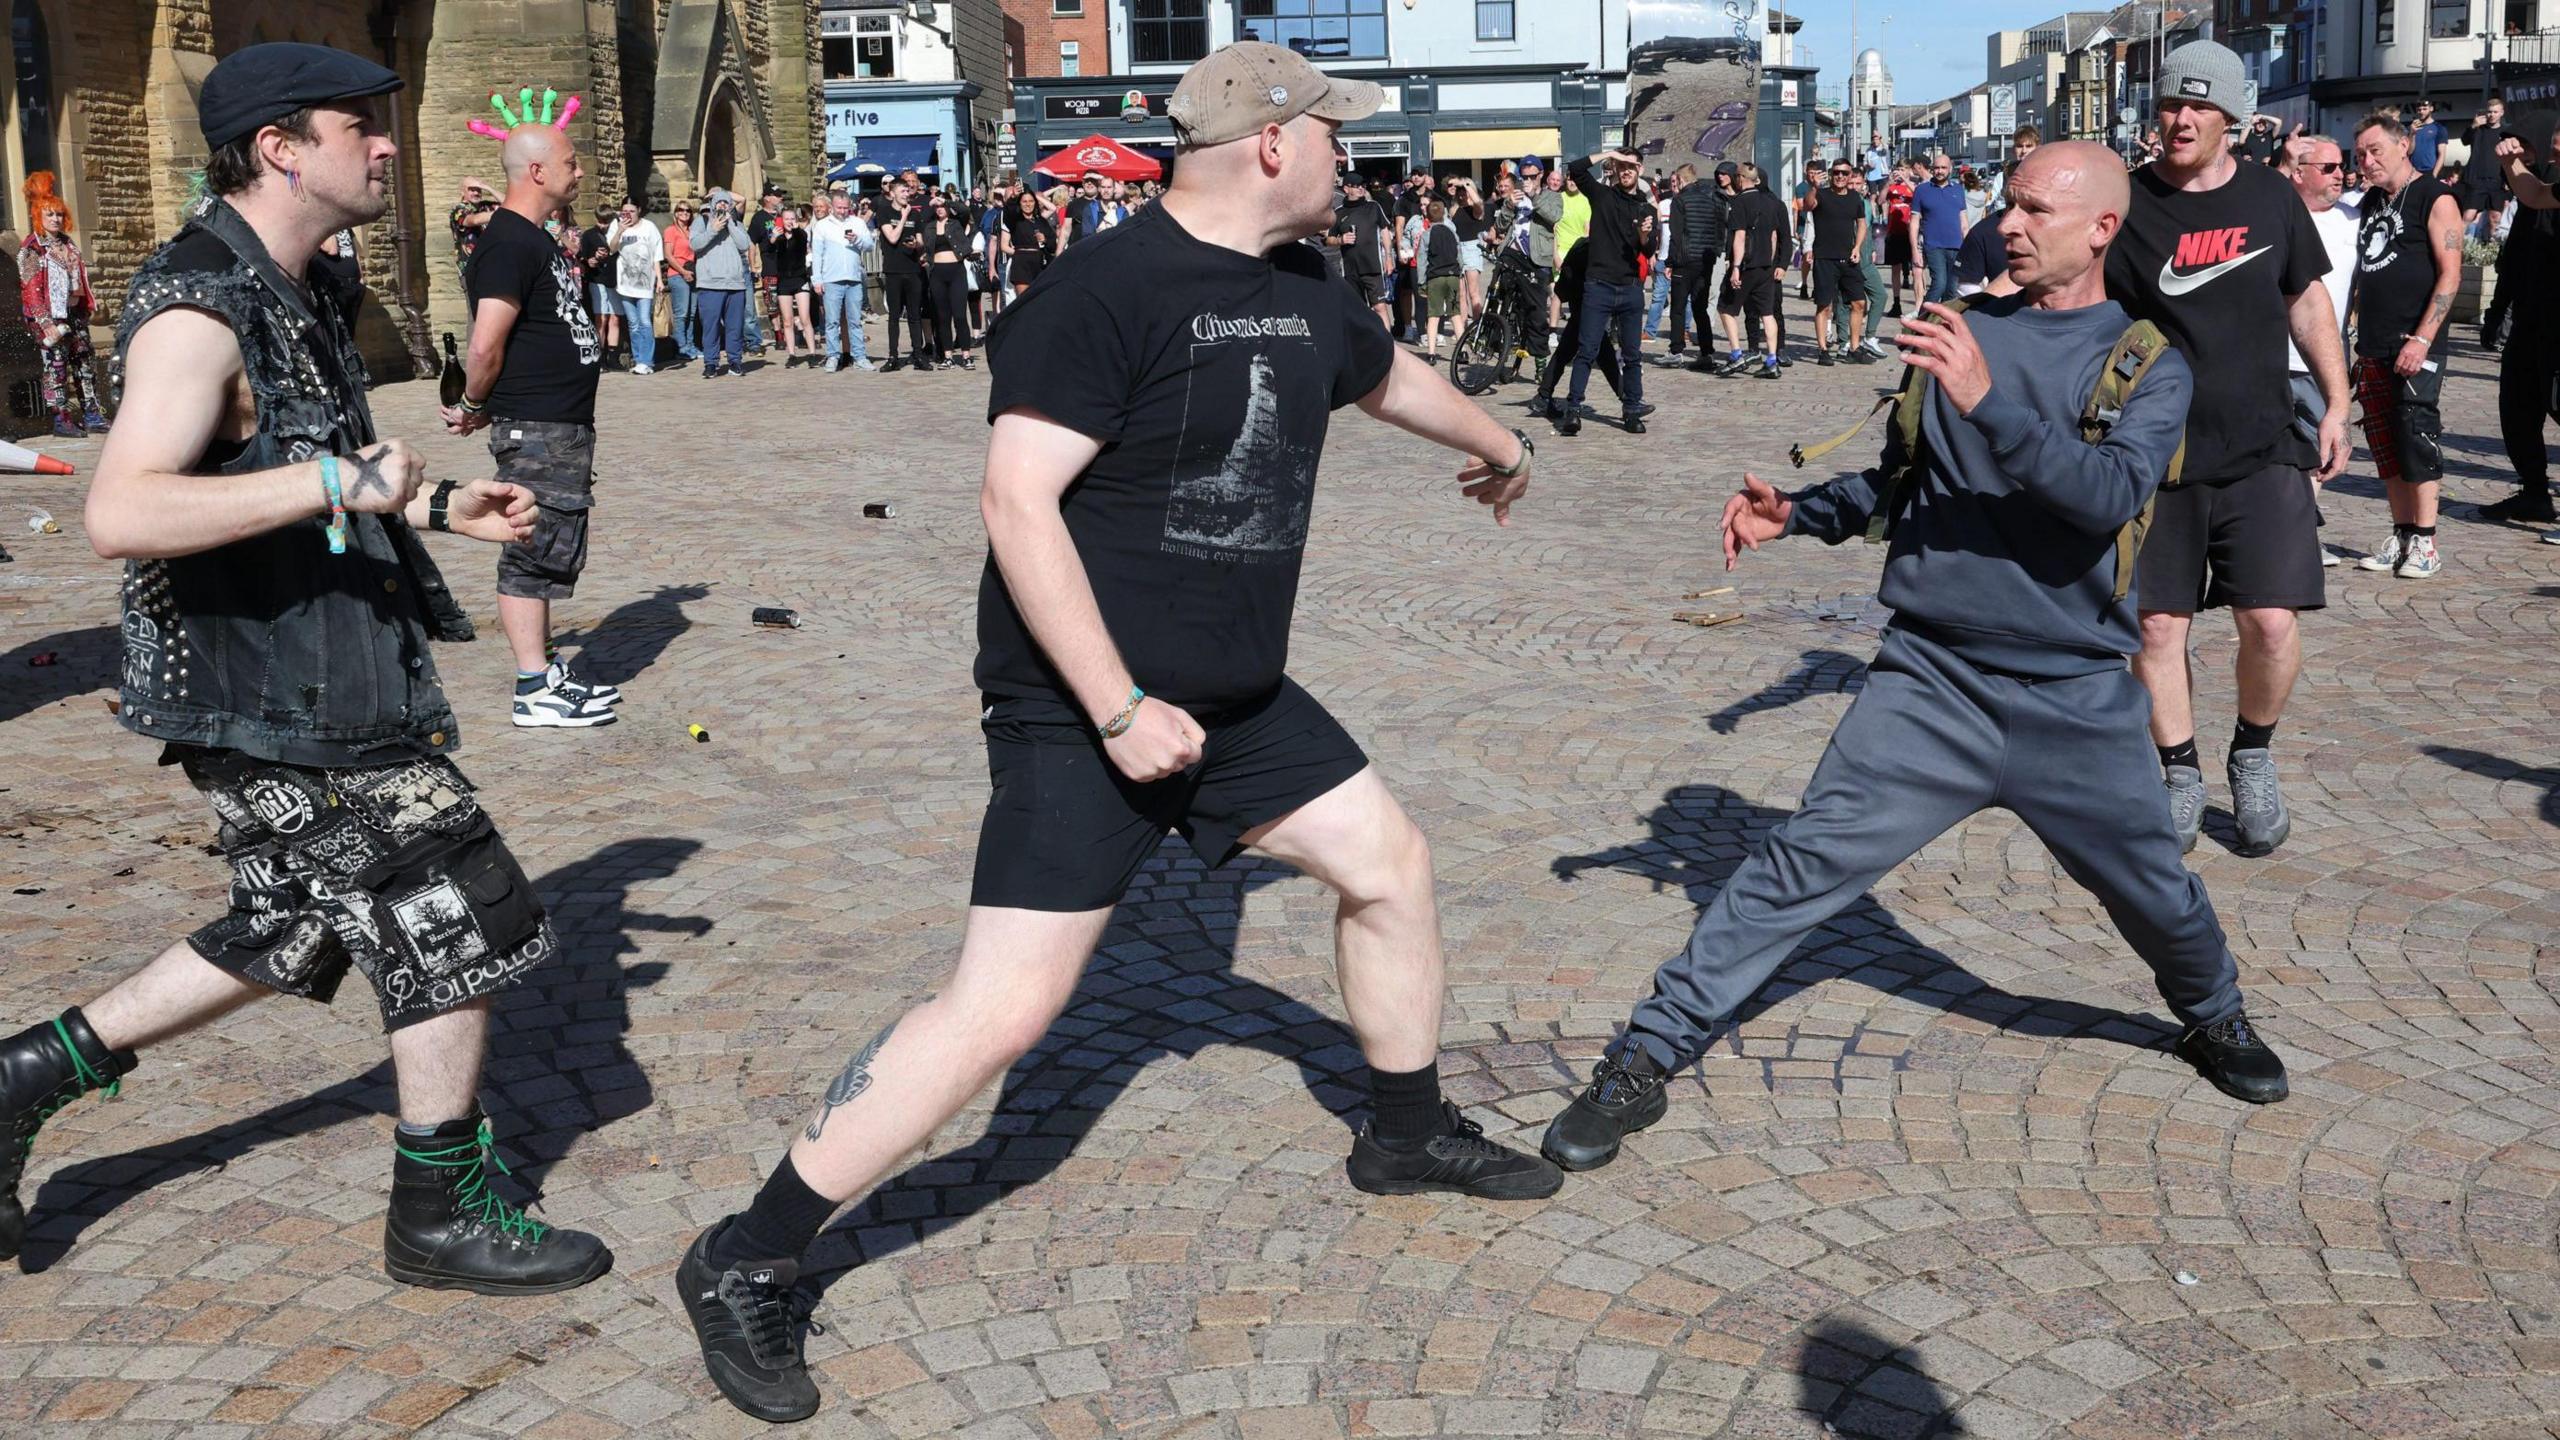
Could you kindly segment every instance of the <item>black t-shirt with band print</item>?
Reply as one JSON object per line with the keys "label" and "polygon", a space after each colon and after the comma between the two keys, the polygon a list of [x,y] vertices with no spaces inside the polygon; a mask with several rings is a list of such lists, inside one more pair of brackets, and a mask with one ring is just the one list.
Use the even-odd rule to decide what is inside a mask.
{"label": "black t-shirt with band print", "polygon": [[2192,482],[2229,481],[2279,463],[2308,468],[2318,464],[2311,447],[2289,424],[2268,422],[2267,416],[2289,416],[2289,302],[2322,277],[2329,261],[2311,214],[2288,179],[2262,164],[2237,163],[2229,180],[2210,191],[2181,191],[2169,186],[2150,165],[2131,174],[2131,207],[2106,263],[2107,293],[2135,318],[2154,321],[2186,358],[2195,376],[2181,477]]}
{"label": "black t-shirt with band print", "polygon": [[[2392,360],[2421,324],[2438,278],[2427,222],[2436,201],[2454,193],[2434,177],[2420,174],[2387,201],[2378,190],[2368,192],[2358,232],[2357,355]],[[2440,327],[2429,352],[2441,358],[2450,324]]]}
{"label": "black t-shirt with band print", "polygon": [[[1194,238],[1160,205],[1054,260],[1042,282],[1005,310],[986,338],[991,380],[989,420],[1019,406],[1103,443],[1100,454],[1065,493],[1060,507],[1108,630],[1138,686],[1169,703],[1202,709],[1230,705],[1268,693],[1282,678],[1317,466],[1332,410],[1356,402],[1383,383],[1396,354],[1392,340],[1355,289],[1329,278],[1316,251],[1294,243],[1254,258]],[[1075,698],[1031,635],[990,554],[980,586],[976,683],[991,696]]]}

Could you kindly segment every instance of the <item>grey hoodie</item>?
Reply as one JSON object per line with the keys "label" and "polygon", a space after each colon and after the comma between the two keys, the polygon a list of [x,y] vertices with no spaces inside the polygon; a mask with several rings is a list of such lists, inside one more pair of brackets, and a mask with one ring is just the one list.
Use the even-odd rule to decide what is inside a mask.
{"label": "grey hoodie", "polygon": [[[721,291],[742,291],[748,287],[748,256],[751,244],[743,216],[736,215],[737,197],[723,189],[713,189],[706,198],[704,208],[690,226],[690,239],[696,253],[694,287],[698,290]],[[711,209],[724,198],[732,205],[732,217],[727,223],[713,220]]]}

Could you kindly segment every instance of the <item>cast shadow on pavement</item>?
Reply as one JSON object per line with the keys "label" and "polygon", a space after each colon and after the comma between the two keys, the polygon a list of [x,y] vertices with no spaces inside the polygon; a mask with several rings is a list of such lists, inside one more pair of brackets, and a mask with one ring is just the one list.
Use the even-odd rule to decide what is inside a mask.
{"label": "cast shadow on pavement", "polygon": [[[1246,894],[1299,873],[1275,860],[1249,855],[1206,875],[1170,868],[1167,857],[1190,856],[1178,843],[1152,860],[1119,908],[1064,1013],[1041,1041],[1009,1069],[984,1135],[972,1143],[918,1162],[887,1180],[829,1227],[805,1261],[806,1285],[821,1292],[856,1263],[874,1263],[978,1214],[1005,1196],[1053,1176],[1148,1064],[1169,1057],[1188,1058],[1215,1046],[1240,1045],[1294,1063],[1309,1094],[1351,1129],[1354,1109],[1367,1102],[1366,1064],[1350,1031],[1302,1001],[1232,973],[1238,923]],[[1221,1082],[1220,1074],[1192,1068],[1156,1078],[1150,1089],[1207,1090]],[[1190,1109],[1163,1108],[1151,1129],[1177,1126]]]}
{"label": "cast shadow on pavement", "polygon": [[[622,963],[637,932],[706,935],[714,923],[705,917],[656,915],[628,908],[630,885],[669,877],[701,847],[695,839],[657,837],[618,841],[535,881],[551,910],[561,952],[496,1004],[481,1097],[518,1187],[500,1186],[512,1201],[537,1196],[548,1172],[585,1137],[646,1108],[653,1095],[646,1073],[627,1048],[630,993],[664,978],[666,962]],[[311,1134],[364,1116],[398,1111],[392,1067],[388,1058],[361,1074],[199,1134],[65,1167],[46,1179],[29,1202],[30,1230],[18,1263],[27,1274],[48,1270],[91,1227],[145,1191],[228,1165],[272,1143]],[[156,1070],[148,1054],[128,1082],[127,1099],[148,1104],[154,1085],[185,1086],[184,1078]],[[338,993],[340,1006],[367,1006],[373,999],[360,975],[351,975]],[[257,1058],[243,1054],[215,1064],[254,1072]],[[382,1184],[387,1195],[389,1156],[384,1152]],[[263,1005],[307,1003],[274,996]]]}
{"label": "cast shadow on pavement", "polygon": [[1751,695],[1711,714],[1707,724],[1716,735],[1736,734],[1741,721],[1755,715],[1786,708],[1815,695],[1851,693],[1863,679],[1866,662],[1836,650],[1816,649],[1802,653],[1798,666],[1787,675]]}
{"label": "cast shadow on pavement", "polygon": [[[1862,896],[1807,938],[1825,953],[1808,953],[1802,946],[1718,1029],[1718,1044],[1729,1044],[1733,1029],[1794,994],[1823,980],[1846,976],[1890,994],[2020,1035],[2042,1038],[2096,1037],[2133,1047],[2168,1052],[2181,1032],[2155,1017],[2068,1000],[2017,996],[1991,985],[1906,932],[1870,897]],[[1736,868],[1788,812],[1754,804],[1722,786],[1698,783],[1673,787],[1647,818],[1647,837],[1592,854],[1560,856],[1550,866],[1557,878],[1568,882],[1587,868],[1614,869],[1649,878],[1658,888],[1677,885],[1702,913]],[[1666,957],[1686,940],[1667,934],[1663,938]],[[1642,997],[1626,996],[1630,1009]]]}
{"label": "cast shadow on pavement", "polygon": [[[118,684],[122,655],[119,630],[113,626],[97,626],[48,634],[0,653],[0,724],[66,699],[102,689],[111,690]],[[50,653],[56,658],[47,665],[30,664],[36,657]]]}
{"label": "cast shadow on pavement", "polygon": [[600,684],[625,685],[653,665],[692,624],[682,607],[685,603],[707,599],[711,586],[704,583],[660,587],[654,594],[620,605],[585,629],[560,634],[555,641],[563,647],[574,643],[582,647],[578,658],[586,677]]}
{"label": "cast shadow on pavement", "polygon": [[2441,763],[2465,772],[2498,781],[2516,781],[2539,786],[2543,791],[2539,804],[2539,814],[2545,823],[2560,827],[2560,768],[2532,768],[2485,752],[2455,747],[2424,745],[2421,752]]}
{"label": "cast shadow on pavement", "polygon": [[1854,1320],[1824,1316],[1799,1338],[1795,1364],[1798,1380],[1798,1410],[1821,1421],[1823,1434],[1867,1440],[1930,1440],[1973,1433],[1954,1411],[1954,1403],[1909,1347],[1899,1347]]}

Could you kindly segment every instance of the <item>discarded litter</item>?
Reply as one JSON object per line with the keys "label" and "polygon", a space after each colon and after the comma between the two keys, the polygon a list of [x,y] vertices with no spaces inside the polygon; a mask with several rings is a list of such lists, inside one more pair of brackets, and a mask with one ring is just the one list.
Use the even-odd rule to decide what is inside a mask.
{"label": "discarded litter", "polygon": [[1682,598],[1688,600],[1706,599],[1735,593],[1735,586],[1722,586],[1710,589],[1685,593]]}
{"label": "discarded litter", "polygon": [[40,509],[31,513],[28,519],[27,526],[31,533],[50,535],[61,533],[59,523],[47,512]]}
{"label": "discarded litter", "polygon": [[896,512],[893,505],[885,502],[871,502],[864,505],[861,511],[866,518],[887,519],[895,518]]}
{"label": "discarded litter", "polygon": [[2182,1270],[2175,1272],[2173,1278],[2175,1283],[2181,1286],[2193,1286],[2200,1283],[2199,1277],[2189,1271]]}
{"label": "discarded litter", "polygon": [[1742,612],[1686,611],[1677,611],[1670,617],[1677,621],[1701,628],[1707,628],[1732,623],[1744,618]]}
{"label": "discarded litter", "polygon": [[687,729],[689,735],[698,743],[708,743],[711,738],[710,732],[699,724],[688,724]]}
{"label": "discarded litter", "polygon": [[767,628],[801,628],[802,621],[796,610],[778,607],[758,607],[751,612],[751,622],[757,626]]}

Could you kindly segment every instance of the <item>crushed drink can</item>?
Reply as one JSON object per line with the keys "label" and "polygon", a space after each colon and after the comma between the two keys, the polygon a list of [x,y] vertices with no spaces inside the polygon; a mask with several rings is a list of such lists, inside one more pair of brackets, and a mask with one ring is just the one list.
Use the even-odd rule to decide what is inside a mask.
{"label": "crushed drink can", "polygon": [[801,619],[795,610],[777,607],[760,607],[751,611],[751,621],[756,626],[770,628],[801,628]]}
{"label": "crushed drink can", "polygon": [[893,505],[886,502],[870,502],[863,505],[862,512],[866,518],[881,519],[895,518],[896,512]]}

